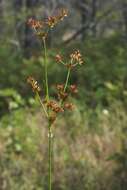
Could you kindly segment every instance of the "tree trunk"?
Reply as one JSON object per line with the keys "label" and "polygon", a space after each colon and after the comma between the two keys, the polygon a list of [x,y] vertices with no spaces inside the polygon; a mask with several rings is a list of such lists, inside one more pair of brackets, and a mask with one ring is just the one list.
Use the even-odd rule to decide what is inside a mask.
{"label": "tree trunk", "polygon": [[127,39],[127,1],[126,0],[122,0],[122,11],[124,24],[124,32]]}
{"label": "tree trunk", "polygon": [[[95,23],[96,19],[97,5],[97,0],[92,0],[92,12],[91,17],[93,18],[91,18],[93,25]],[[92,29],[93,36],[96,37],[96,31],[97,33],[96,29],[96,25],[94,25]]]}
{"label": "tree trunk", "polygon": [[[4,0],[0,0],[0,31],[1,35],[3,32],[3,3],[2,5],[3,1]],[[0,36],[2,37],[2,35]]]}
{"label": "tree trunk", "polygon": [[[79,3],[80,8],[81,18],[81,25],[84,26],[85,26],[87,21],[88,11],[86,8],[85,3],[86,5],[86,1],[84,0],[80,0],[80,5]],[[82,40],[84,41],[86,37],[86,31],[84,28],[84,31],[82,33]]]}
{"label": "tree trunk", "polygon": [[22,39],[23,31],[21,26],[22,24],[22,20],[20,16],[18,15],[21,15],[22,7],[22,0],[13,0],[13,4],[14,14],[14,24],[15,22],[14,26],[15,24],[14,28],[15,26],[16,36],[17,40],[21,51],[22,51]]}
{"label": "tree trunk", "polygon": [[[14,4],[13,4],[15,16],[15,23],[17,36],[23,56],[26,56],[24,57],[29,58],[31,55],[31,48],[33,48],[35,43],[35,39],[33,39],[32,34],[32,32],[30,28],[28,27],[27,22],[28,18],[30,17],[34,17],[34,13],[33,15],[32,10],[37,5],[38,1],[39,0],[14,0]],[[28,15],[28,12],[30,12],[30,15]]]}

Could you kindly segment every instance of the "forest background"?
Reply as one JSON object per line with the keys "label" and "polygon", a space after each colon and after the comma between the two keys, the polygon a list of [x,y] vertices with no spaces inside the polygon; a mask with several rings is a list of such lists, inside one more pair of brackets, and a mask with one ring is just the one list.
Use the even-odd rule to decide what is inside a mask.
{"label": "forest background", "polygon": [[53,146],[54,150],[53,185],[54,190],[127,190],[127,116],[127,44],[127,0],[30,0],[0,0],[0,100],[0,190],[38,190],[47,189],[47,139],[46,122],[44,117],[42,117],[38,102],[34,99],[34,95],[26,82],[27,77],[32,74],[43,86],[42,74],[43,76],[43,50],[39,41],[33,34],[33,31],[28,27],[27,22],[28,18],[32,17],[40,20],[55,14],[59,9],[64,7],[68,9],[69,13],[68,17],[51,32],[47,42],[49,59],[48,60],[49,81],[51,94],[54,95],[54,87],[52,84],[60,83],[65,80],[66,72],[61,66],[56,63],[54,58],[57,53],[61,53],[66,57],[74,50],[79,49],[83,55],[84,65],[72,73],[71,83],[77,84],[78,88],[78,93],[76,97],[73,101],[76,106],[75,110],[60,117],[56,123],[54,142]]}

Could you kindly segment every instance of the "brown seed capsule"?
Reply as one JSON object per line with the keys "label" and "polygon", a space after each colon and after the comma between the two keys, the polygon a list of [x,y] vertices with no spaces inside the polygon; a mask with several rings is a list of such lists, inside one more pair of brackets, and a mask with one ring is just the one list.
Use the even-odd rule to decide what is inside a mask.
{"label": "brown seed capsule", "polygon": [[55,113],[64,112],[64,109],[58,106],[54,106],[52,109]]}
{"label": "brown seed capsule", "polygon": [[71,103],[65,103],[64,106],[64,108],[72,111],[74,109],[74,105]]}
{"label": "brown seed capsule", "polygon": [[63,100],[64,101],[67,99],[68,95],[68,93],[61,91],[58,93],[58,98]]}
{"label": "brown seed capsule", "polygon": [[37,30],[38,29],[42,28],[43,25],[42,22],[39,21],[32,18],[29,18],[27,24],[32,27],[32,28]]}
{"label": "brown seed capsule", "polygon": [[58,91],[63,91],[64,89],[64,85],[62,84],[57,84],[56,87]]}
{"label": "brown seed capsule", "polygon": [[62,56],[59,54],[58,53],[55,57],[56,62],[60,63],[62,60]]}
{"label": "brown seed capsule", "polygon": [[64,108],[62,108],[54,101],[50,101],[47,103],[47,107],[50,108],[52,108],[50,109],[56,113],[65,111],[62,109]]}
{"label": "brown seed capsule", "polygon": [[27,84],[28,82],[31,86],[33,91],[36,92],[40,92],[40,88],[37,81],[32,77],[30,75],[27,79]]}
{"label": "brown seed capsule", "polygon": [[51,28],[53,28],[57,23],[57,18],[54,16],[49,16],[46,23],[47,23],[47,25]]}
{"label": "brown seed capsule", "polygon": [[70,85],[70,89],[71,93],[75,94],[78,93],[78,90],[76,85],[74,84],[75,85]]}
{"label": "brown seed capsule", "polygon": [[83,63],[82,56],[79,50],[74,51],[71,55],[70,53],[71,62],[73,62],[73,61],[78,63],[80,65],[84,64]]}

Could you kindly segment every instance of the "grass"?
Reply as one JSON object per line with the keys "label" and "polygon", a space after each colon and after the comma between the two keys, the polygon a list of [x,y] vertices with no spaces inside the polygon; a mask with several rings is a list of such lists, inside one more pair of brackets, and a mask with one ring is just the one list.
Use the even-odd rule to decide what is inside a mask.
{"label": "grass", "polygon": [[[53,157],[54,162],[53,167],[53,182],[52,184],[54,189],[68,190],[86,189],[91,190],[95,189],[99,190],[103,189],[107,190],[107,183],[108,185],[108,189],[120,189],[119,186],[121,182],[121,177],[117,178],[116,172],[120,165],[112,159],[110,159],[115,152],[122,153],[122,145],[125,137],[126,121],[126,112],[121,104],[110,106],[107,116],[103,110],[97,110],[98,114],[97,119],[100,121],[96,123],[95,129],[90,128],[90,117],[86,116],[85,109],[83,115],[79,115],[78,121],[82,120],[80,125],[76,124],[74,115],[76,111],[68,118],[64,119],[63,116],[56,124],[55,134],[53,144],[53,148],[54,152]],[[2,126],[0,129],[0,155],[1,159],[0,166],[1,171],[0,178],[0,183],[1,189],[4,189],[4,185],[6,185],[6,189],[12,190],[13,189],[28,189],[32,190],[34,188],[38,190],[41,189],[48,189],[46,180],[48,175],[47,171],[48,165],[47,160],[48,154],[47,150],[48,146],[47,142],[47,125],[45,120],[38,109],[33,109],[30,111],[22,109],[2,118],[0,125]],[[116,180],[118,181],[116,187]],[[98,129],[101,128],[101,131]]]}

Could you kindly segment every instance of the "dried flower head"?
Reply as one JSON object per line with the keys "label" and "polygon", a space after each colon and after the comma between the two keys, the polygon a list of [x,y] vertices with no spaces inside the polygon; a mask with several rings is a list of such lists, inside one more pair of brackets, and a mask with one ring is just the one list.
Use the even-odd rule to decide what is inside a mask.
{"label": "dried flower head", "polygon": [[32,77],[30,76],[27,78],[27,82],[31,85],[33,92],[40,92],[40,88],[37,81]]}
{"label": "dried flower head", "polygon": [[61,92],[58,92],[58,98],[63,100],[64,101],[67,99],[68,95],[69,94],[63,91],[59,91]]}
{"label": "dried flower head", "polygon": [[47,23],[47,25],[51,28],[52,28],[56,25],[58,21],[56,17],[54,16],[49,16],[46,23]]}
{"label": "dried flower head", "polygon": [[63,112],[64,111],[63,108],[62,108],[54,101],[50,101],[47,103],[47,107],[50,108],[52,108],[50,109],[56,113]]}
{"label": "dried flower head", "polygon": [[63,20],[65,16],[66,18],[68,15],[68,10],[63,8],[64,9],[61,9],[59,14],[58,17],[59,20]]}
{"label": "dried flower head", "polygon": [[62,56],[59,54],[58,53],[55,57],[56,62],[60,63],[62,60]]}
{"label": "dried flower head", "polygon": [[64,106],[64,108],[72,111],[74,109],[74,105],[71,103],[65,103]]}
{"label": "dried flower head", "polygon": [[71,55],[70,53],[71,62],[76,62],[80,65],[84,64],[83,63],[82,56],[79,50],[74,51]]}
{"label": "dried flower head", "polygon": [[52,16],[48,17],[47,21],[46,22],[47,25],[51,28],[52,28],[60,21],[64,19],[64,16],[65,18],[68,14],[68,11],[65,9],[61,9],[59,12],[59,14],[55,16]]}
{"label": "dried flower head", "polygon": [[64,84],[57,84],[56,87],[58,91],[63,91],[64,89]]}
{"label": "dried flower head", "polygon": [[42,28],[43,25],[42,22],[39,21],[32,18],[29,18],[27,24],[32,27],[32,28],[36,30]]}
{"label": "dried flower head", "polygon": [[78,93],[78,90],[76,85],[74,84],[72,85],[70,85],[70,92],[74,94]]}
{"label": "dried flower head", "polygon": [[[68,13],[66,9],[61,9],[58,14],[59,15],[54,16],[50,16],[46,19],[44,21],[40,21],[33,18],[29,18],[27,22],[28,25],[35,30],[36,34],[42,39],[45,39],[47,36],[47,34],[49,30],[49,28],[53,28],[59,21],[63,20],[63,18],[67,16],[67,12]],[[40,30],[44,29],[43,30],[43,31]]]}

